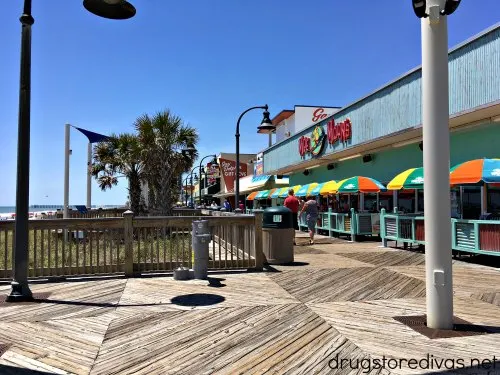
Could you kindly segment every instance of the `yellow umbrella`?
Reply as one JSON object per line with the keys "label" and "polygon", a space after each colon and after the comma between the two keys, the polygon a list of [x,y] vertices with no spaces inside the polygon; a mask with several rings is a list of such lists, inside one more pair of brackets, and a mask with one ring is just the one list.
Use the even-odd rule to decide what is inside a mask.
{"label": "yellow umbrella", "polygon": [[346,181],[349,179],[347,178],[346,178],[332,185],[330,190],[329,191],[330,194],[336,194],[338,192],[338,188]]}
{"label": "yellow umbrella", "polygon": [[331,194],[333,193],[333,189],[335,188],[337,184],[335,180],[332,180],[325,183],[320,190],[320,195],[326,195]]}
{"label": "yellow umbrella", "polygon": [[[286,187],[287,188],[283,188],[283,189],[280,193],[279,197],[282,198],[286,198],[288,195],[288,191],[290,190],[290,187]],[[301,185],[294,185],[296,186],[291,187],[294,191],[294,194],[296,194],[301,187]]]}
{"label": "yellow umbrella", "polygon": [[314,182],[314,183],[307,184],[302,186],[295,194],[298,197],[305,197],[309,195],[309,193],[319,184]]}

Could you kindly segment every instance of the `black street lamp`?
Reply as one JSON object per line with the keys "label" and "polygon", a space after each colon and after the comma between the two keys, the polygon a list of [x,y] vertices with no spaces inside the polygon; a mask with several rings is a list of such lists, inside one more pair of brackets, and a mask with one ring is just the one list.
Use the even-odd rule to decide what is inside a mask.
{"label": "black street lamp", "polygon": [[[202,203],[202,190],[201,186],[202,176],[202,164],[205,159],[211,157],[213,158],[213,160],[211,164],[211,167],[218,167],[218,164],[216,159],[216,155],[208,155],[201,159],[201,160],[199,164],[199,173],[200,181],[199,190],[200,206]],[[206,182],[206,176],[205,178],[205,184]]]}
{"label": "black street lamp", "polygon": [[268,111],[268,106],[267,104],[263,106],[257,106],[249,108],[242,113],[239,117],[237,122],[236,131],[235,138],[236,136],[236,159],[235,192],[235,212],[242,212],[238,207],[239,201],[239,180],[240,176],[239,169],[240,171],[239,148],[239,141],[240,135],[239,130],[240,122],[243,116],[248,112],[255,109],[263,109],[263,119],[260,126],[258,126],[258,132],[261,133],[271,132],[275,130],[275,127],[269,117],[271,115]]}
{"label": "black street lamp", "polygon": [[[184,180],[185,182],[185,188],[186,194],[187,192],[187,184],[188,178],[190,181],[191,201],[191,205],[194,206],[193,199],[194,188],[193,187],[193,179],[194,179],[196,183],[198,181],[198,177],[195,172],[195,171],[198,167],[199,166],[195,166],[187,175]],[[187,194],[186,195],[186,207],[187,205]]]}
{"label": "black street lamp", "polygon": [[[9,302],[20,302],[34,300],[28,284],[29,230],[29,174],[30,142],[30,116],[31,82],[31,27],[35,21],[31,14],[32,0],[25,0],[22,14],[20,20],[22,25],[20,71],[19,117],[18,122],[18,143],[17,166],[16,201],[15,235],[13,251],[13,278],[10,295],[5,299]],[[125,0],[84,0],[83,5],[89,11],[99,16],[111,19],[126,19],[135,16],[135,8]]]}

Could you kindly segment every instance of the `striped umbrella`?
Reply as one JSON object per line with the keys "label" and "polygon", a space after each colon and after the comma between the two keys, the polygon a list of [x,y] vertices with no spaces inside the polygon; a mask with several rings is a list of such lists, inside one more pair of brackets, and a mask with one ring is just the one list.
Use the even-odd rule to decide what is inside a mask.
{"label": "striped umbrella", "polygon": [[247,200],[254,200],[257,195],[258,195],[259,191],[254,191],[256,192],[252,192],[246,199]]}
{"label": "striped umbrella", "polygon": [[333,193],[337,183],[335,180],[331,180],[323,184],[323,185],[320,190],[320,194],[322,195],[326,195],[331,194]]}
{"label": "striped umbrella", "polygon": [[402,172],[392,179],[387,186],[387,189],[391,190],[412,189],[423,189],[424,178],[423,171],[423,167],[418,168],[411,168]]}
{"label": "striped umbrella", "polygon": [[[286,198],[288,195],[288,191],[291,189],[289,188],[288,188],[279,193],[281,194],[278,196],[281,198]],[[301,185],[296,185],[290,188],[292,189],[293,189],[295,194],[298,192],[301,187]]]}
{"label": "striped umbrella", "polygon": [[500,183],[500,159],[488,159],[477,159],[468,161],[460,164],[454,167],[450,170],[450,181],[451,185],[470,184],[486,183],[487,184],[496,184]]}
{"label": "striped umbrella", "polygon": [[271,195],[270,198],[279,198],[280,194],[285,191],[288,191],[288,187],[282,187],[284,188],[279,188],[274,191]]}
{"label": "striped umbrella", "polygon": [[315,188],[318,184],[316,183],[311,183],[309,184],[304,185],[294,194],[298,197],[302,197],[307,196],[310,194],[311,190]]}
{"label": "striped umbrella", "polygon": [[336,186],[335,190],[340,193],[360,193],[358,192],[367,193],[374,193],[387,190],[379,181],[374,179],[366,177],[360,176],[356,176],[340,181]]}
{"label": "striped umbrella", "polygon": [[267,196],[269,190],[262,190],[264,191],[259,191],[259,192],[255,197],[254,199],[259,200],[257,199],[262,199],[265,194]]}
{"label": "striped umbrella", "polygon": [[314,196],[318,196],[320,195],[320,191],[325,184],[326,183],[319,183],[310,191],[309,195]]}

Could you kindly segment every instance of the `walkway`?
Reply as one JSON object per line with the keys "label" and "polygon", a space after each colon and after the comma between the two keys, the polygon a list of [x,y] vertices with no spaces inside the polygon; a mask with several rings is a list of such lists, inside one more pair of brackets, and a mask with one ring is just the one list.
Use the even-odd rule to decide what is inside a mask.
{"label": "walkway", "polygon": [[[424,255],[416,252],[380,248],[378,242],[350,243],[343,240],[322,238],[313,246],[299,246],[307,240],[301,238],[296,249],[296,264],[289,266],[273,266],[265,273],[229,273],[212,275],[209,281],[175,282],[169,276],[134,279],[114,279],[32,284],[32,290],[45,302],[17,305],[0,303],[0,374],[38,374],[47,373],[68,374],[237,374],[241,373],[340,374],[356,373],[395,374],[429,373],[424,362],[411,367],[429,354],[428,368],[442,366],[459,368],[461,361],[467,368],[471,359],[492,360],[496,356],[496,368],[468,369],[456,373],[500,374],[500,273],[498,269],[459,262],[454,262],[455,315],[474,324],[487,325],[494,334],[438,339],[429,339],[394,319],[394,316],[425,315]],[[351,370],[346,362],[349,358],[353,368],[358,363],[368,369]],[[386,357],[385,369],[377,368],[376,359],[382,360]],[[0,284],[0,296],[10,288]],[[386,361],[391,358],[404,359],[399,363]],[[14,366],[34,370],[23,371]]]}

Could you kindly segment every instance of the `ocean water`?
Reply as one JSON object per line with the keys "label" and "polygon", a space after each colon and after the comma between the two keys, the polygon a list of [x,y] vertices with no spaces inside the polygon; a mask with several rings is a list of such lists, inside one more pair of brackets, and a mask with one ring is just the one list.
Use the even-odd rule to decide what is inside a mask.
{"label": "ocean water", "polygon": [[[29,208],[29,212],[40,212],[55,211],[58,209],[63,209],[63,205],[36,205],[34,206],[30,206]],[[0,206],[0,214],[8,214],[15,213],[15,206]],[[92,208],[118,208],[122,206],[117,205],[104,205],[102,206],[92,206]],[[74,205],[69,208],[75,209]]]}

